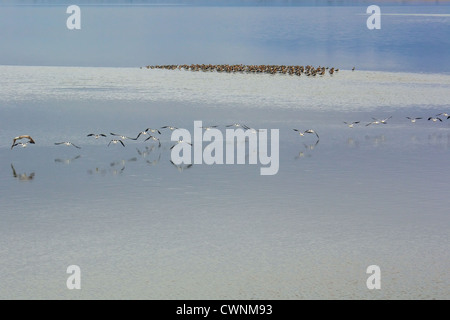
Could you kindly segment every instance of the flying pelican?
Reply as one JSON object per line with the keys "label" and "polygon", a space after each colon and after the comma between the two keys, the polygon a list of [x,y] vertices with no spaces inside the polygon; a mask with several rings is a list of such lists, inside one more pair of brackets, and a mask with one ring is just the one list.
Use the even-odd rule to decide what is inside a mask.
{"label": "flying pelican", "polygon": [[441,115],[445,117],[447,117],[447,120],[450,116],[450,114],[443,112],[444,113],[440,113],[435,116],[437,116]]}
{"label": "flying pelican", "polygon": [[97,139],[101,137],[106,137],[106,135],[104,134],[95,134],[92,133],[87,135],[88,137],[92,136],[96,139]]}
{"label": "flying pelican", "polygon": [[111,143],[115,144],[119,143],[122,144],[123,147],[125,147],[124,143],[120,140],[116,139],[111,140],[108,144],[108,148]]}
{"label": "flying pelican", "polygon": [[179,128],[172,126],[164,126],[160,128],[167,128],[173,131],[174,130]]}
{"label": "flying pelican", "polygon": [[367,124],[365,125],[368,126],[371,124],[385,124],[388,122],[385,122],[391,118],[393,117],[391,115],[390,117],[383,119],[382,120],[378,119],[372,117],[373,120],[375,120],[371,122]]}
{"label": "flying pelican", "polygon": [[380,124],[381,122],[381,121],[374,118],[371,118],[375,120],[374,121],[367,123],[366,126],[368,126],[372,124]]}
{"label": "flying pelican", "polygon": [[[390,117],[380,120],[379,119],[380,123],[384,124],[388,123],[386,121],[390,119],[391,117],[392,119],[392,116],[388,116]],[[372,119],[377,120],[377,119],[372,118]]]}
{"label": "flying pelican", "polygon": [[242,127],[247,130],[249,130],[253,133],[256,133],[260,131],[261,130],[257,129],[251,128],[246,125],[243,125]]}
{"label": "flying pelican", "polygon": [[356,121],[349,123],[344,121],[343,123],[344,123],[345,125],[346,123],[349,128],[353,128],[355,124],[361,123],[359,122],[361,121]]}
{"label": "flying pelican", "polygon": [[434,122],[438,121],[442,122],[442,120],[438,117],[429,117],[428,120],[432,120]]}
{"label": "flying pelican", "polygon": [[179,140],[176,142],[177,143],[173,145],[170,149],[173,149],[177,144],[181,143],[186,143],[192,146],[192,143],[184,141],[185,140]]}
{"label": "flying pelican", "polygon": [[233,123],[235,124],[227,125],[225,126],[228,127],[240,127],[244,128],[248,126],[237,123]]}
{"label": "flying pelican", "polygon": [[215,125],[213,126],[200,127],[206,130],[210,130],[219,126]]}
{"label": "flying pelican", "polygon": [[137,135],[136,140],[142,135],[147,135],[148,134],[147,131],[142,131]]}
{"label": "flying pelican", "polygon": [[118,136],[122,138],[123,139],[137,140],[137,138],[133,138],[122,135],[111,133],[110,134],[114,136]]}
{"label": "flying pelican", "polygon": [[413,123],[414,123],[418,120],[423,118],[420,117],[417,117],[413,118],[409,117],[405,117],[408,119]]}
{"label": "flying pelican", "polygon": [[144,131],[146,132],[150,131],[152,133],[158,132],[158,134],[161,134],[161,132],[157,129],[148,128]]}
{"label": "flying pelican", "polygon": [[161,134],[161,132],[157,129],[147,128],[147,129],[139,133],[137,137],[135,138],[138,139],[140,135],[147,135],[150,133],[148,132],[154,133],[158,132],[156,133]]}
{"label": "flying pelican", "polygon": [[57,142],[59,143],[55,143],[55,145],[59,145],[63,144],[69,146],[71,145],[79,149],[82,148],[70,142]]}
{"label": "flying pelican", "polygon": [[[16,145],[18,145],[14,143],[18,140],[24,139],[28,139],[28,142],[27,143],[35,144],[35,141],[30,137],[32,136],[26,135],[21,135],[19,136],[18,136],[13,139],[13,143],[12,144],[11,149]],[[25,147],[25,145],[21,145],[24,147]]]}
{"label": "flying pelican", "polygon": [[292,129],[297,132],[298,132],[300,136],[304,136],[305,133],[309,133],[313,134],[312,133],[316,135],[319,140],[319,136],[314,130],[310,129],[303,131],[303,132],[297,129]]}
{"label": "flying pelican", "polygon": [[11,149],[16,146],[22,146],[23,148],[27,147],[28,144],[32,142],[26,141],[28,142],[19,142],[12,145]]}

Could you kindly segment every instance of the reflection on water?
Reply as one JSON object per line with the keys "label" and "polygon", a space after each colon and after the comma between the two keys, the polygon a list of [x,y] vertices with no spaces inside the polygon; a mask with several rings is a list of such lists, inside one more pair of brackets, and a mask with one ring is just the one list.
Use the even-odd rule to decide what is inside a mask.
{"label": "reflection on water", "polygon": [[[449,268],[448,248],[444,240],[448,232],[448,200],[443,196],[448,189],[449,173],[440,169],[448,163],[448,128],[409,127],[393,124],[349,129],[317,122],[320,141],[312,135],[301,137],[293,133],[290,124],[282,123],[280,130],[280,171],[272,177],[262,177],[252,165],[175,165],[170,162],[170,142],[147,144],[142,141],[130,141],[125,148],[109,148],[105,145],[83,144],[81,149],[39,145],[17,152],[6,147],[0,149],[0,158],[13,160],[11,167],[3,165],[0,171],[16,178],[40,176],[29,184],[14,184],[8,179],[0,181],[2,196],[0,219],[0,241],[8,244],[8,251],[0,250],[0,272],[11,280],[0,288],[1,297],[49,297],[70,298],[71,293],[63,289],[53,275],[75,263],[90,274],[80,295],[89,298],[158,298],[250,297],[256,284],[261,298],[300,298],[360,297],[365,298],[446,297],[446,279],[440,284],[433,280]],[[365,267],[375,263],[382,268],[385,287],[377,295],[365,289]],[[173,279],[189,291],[181,293],[168,285]],[[45,280],[32,276],[37,265]],[[295,293],[301,286],[303,295]],[[30,257],[23,263],[23,255]]]}
{"label": "reflection on water", "polygon": [[354,138],[350,137],[348,138],[347,139],[346,144],[351,148],[359,148],[360,143],[359,140],[355,140]]}
{"label": "reflection on water", "polygon": [[78,155],[76,156],[71,158],[67,158],[63,159],[59,158],[54,159],[55,163],[60,163],[64,164],[69,165],[74,161],[80,158],[81,156],[82,155]]}
{"label": "reflection on water", "polygon": [[380,134],[380,135],[373,136],[367,135],[365,137],[366,142],[368,142],[372,144],[375,147],[382,145],[386,140],[386,138],[384,134]]}
{"label": "reflection on water", "polygon": [[[46,24],[60,25],[60,8],[42,6],[39,11],[32,7],[2,7],[0,18],[13,32],[3,35],[3,63],[12,65],[23,63],[33,65],[135,66],[152,62],[209,63],[231,62],[249,64],[272,62],[276,64],[298,64],[300,51],[303,64],[319,65],[326,63],[350,70],[355,64],[357,69],[414,71],[421,72],[449,72],[448,50],[449,46],[448,35],[449,7],[444,5],[412,6],[383,6],[383,26],[381,32],[369,32],[366,26],[366,9],[369,4],[358,6],[346,6],[329,1],[333,6],[245,7],[206,7],[179,6],[167,7],[152,6],[124,7],[111,9],[106,6],[85,6],[82,12],[91,18],[88,32],[78,35],[79,47],[76,52],[69,51],[72,39],[63,37],[64,28],[45,29]],[[87,74],[79,85],[73,86],[73,82],[66,81],[54,88],[52,94],[76,95],[82,92],[96,94],[125,93],[129,88],[123,85],[116,87],[114,82],[101,86],[92,85]],[[36,52],[25,60],[18,52],[33,52],[33,39],[38,38],[45,33],[46,46],[42,52]],[[33,15],[34,24],[21,22],[21,16]],[[104,37],[103,31],[108,29],[110,37],[99,43],[98,39]],[[128,48],[137,48],[131,56],[128,52]],[[441,13],[438,17],[423,15]],[[107,60],[103,56],[103,52],[109,52]],[[167,38],[175,39],[168,46]],[[292,1],[280,1],[284,5]],[[260,4],[267,1],[252,1]],[[214,46],[209,40],[214,38]],[[167,30],[167,24],[173,27]],[[141,39],[153,39],[148,42]],[[13,36],[20,33],[21,37]]]}
{"label": "reflection on water", "polygon": [[150,165],[154,166],[158,164],[160,162],[161,156],[161,152],[158,156],[158,158],[151,161],[150,160],[146,160],[146,162]]}
{"label": "reflection on water", "polygon": [[179,172],[183,172],[183,171],[192,167],[193,165],[194,164],[181,165],[177,165],[170,160],[170,162]]}
{"label": "reflection on water", "polygon": [[315,143],[311,143],[309,144],[303,143],[304,148],[301,149],[295,157],[295,159],[298,159],[306,157],[308,158],[312,156],[311,151],[313,151],[319,143],[320,140],[317,139]]}
{"label": "reflection on water", "polygon": [[30,181],[34,179],[35,175],[35,173],[33,172],[29,174],[25,173],[20,173],[18,174],[15,169],[12,163],[11,166],[13,177],[18,179],[21,181]]}
{"label": "reflection on water", "polygon": [[[392,98],[382,101],[390,107],[375,110],[370,100],[361,111],[349,103],[359,91],[352,86],[365,76],[356,72],[348,74],[347,84],[335,82],[325,89],[317,82],[322,93],[332,89],[326,105],[311,100],[310,81],[286,87],[276,78],[267,81],[268,88],[258,87],[257,82],[244,77],[226,79],[232,83],[225,91],[219,74],[182,75],[156,74],[158,85],[176,93],[178,87],[193,86],[191,97],[198,105],[130,100],[117,102],[92,100],[29,102],[0,108],[1,118],[9,119],[0,131],[0,244],[0,252],[0,298],[137,298],[242,299],[355,298],[447,298],[449,282],[448,217],[450,171],[441,169],[448,167],[450,120],[410,122],[405,116],[413,115],[425,118],[445,110],[443,93],[447,80],[443,84],[405,85],[418,95],[439,98],[422,109],[408,104],[390,83],[376,84],[377,90]],[[280,167],[275,176],[261,176],[256,165],[195,165],[177,166],[171,163],[170,132],[162,132],[161,141],[127,140],[125,146],[107,146],[109,139],[86,137],[87,132],[137,132],[148,125],[172,123],[190,129],[194,120],[203,120],[205,124],[227,125],[236,121],[251,124],[255,128],[280,129]],[[85,287],[75,295],[64,287],[66,267],[72,264],[81,265]],[[271,107],[263,108],[246,95],[217,109],[216,92],[227,100],[231,92],[251,91],[257,86],[257,97],[267,97]],[[365,269],[373,263],[382,269],[383,289],[377,292],[367,290]],[[24,125],[37,140],[32,147],[10,149],[10,141]],[[80,71],[104,75],[105,82],[124,83],[116,73],[129,74],[130,70],[94,70]],[[302,87],[316,110],[300,107],[297,101],[306,101],[285,93],[298,92]],[[315,129],[320,137],[320,143],[314,134],[299,135],[291,129],[298,127]],[[140,97],[153,90],[145,86],[151,77],[139,82],[142,88],[133,93]],[[221,84],[205,95],[206,76]],[[54,141],[76,142],[82,149],[55,146]],[[365,126],[373,116],[390,119],[387,123]],[[50,90],[30,85],[44,101]],[[296,100],[291,109],[282,107],[285,96]],[[351,129],[341,122],[345,119],[362,121]],[[17,113],[24,111],[31,119],[17,119]],[[246,156],[260,150],[246,146]],[[203,104],[197,101],[200,96],[215,103]],[[15,179],[31,179],[33,183],[15,183]],[[395,75],[373,74],[381,80]],[[283,95],[265,93],[270,87]],[[391,106],[392,100],[402,104],[398,109]],[[423,76],[413,75],[415,82]]]}

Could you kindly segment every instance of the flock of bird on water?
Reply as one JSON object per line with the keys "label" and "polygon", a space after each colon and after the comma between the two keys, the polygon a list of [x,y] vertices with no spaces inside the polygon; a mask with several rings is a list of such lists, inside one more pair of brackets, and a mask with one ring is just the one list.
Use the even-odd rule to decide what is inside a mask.
{"label": "flock of bird on water", "polygon": [[[184,64],[182,65],[148,65],[144,68],[151,69],[184,70],[193,71],[238,73],[264,73],[275,74],[280,73],[300,76],[302,74],[309,76],[323,76],[327,72],[332,75],[340,70],[338,68],[321,66],[315,67],[309,65],[305,66],[267,65],[245,65],[241,64],[237,65],[221,64],[192,64],[190,65]],[[107,145],[108,147],[112,144],[119,144],[125,148],[123,140],[127,139],[136,141],[141,136],[148,136],[144,141],[151,140],[157,142],[161,146],[160,140],[155,134],[162,135],[159,129],[148,128],[143,131],[139,132],[135,138],[110,132],[110,135],[117,138],[111,139]],[[29,144],[35,144],[35,140],[29,135],[21,135],[14,138],[11,149],[17,146],[25,147]],[[445,117],[450,120],[450,114],[444,112],[427,118],[428,120],[433,122],[442,121],[441,117]],[[292,129],[301,136],[308,134],[314,134],[317,138],[319,142],[319,135],[315,130],[311,129],[304,130],[296,129]],[[365,126],[381,124],[386,124],[388,120],[393,116],[383,119],[374,118]],[[258,130],[247,126],[243,124],[235,123],[225,127],[239,127],[245,130],[250,130],[255,134]],[[63,142],[56,142],[55,145],[65,145],[74,147],[79,149],[82,148],[68,140]],[[91,133],[86,136],[97,139],[108,137],[103,133],[96,134]],[[344,122],[350,129],[362,121],[355,121],[351,122]],[[422,117],[405,117],[413,123],[423,118]],[[172,126],[163,126],[160,129],[168,129],[172,131],[179,128]],[[212,126],[202,128],[208,130],[219,127],[217,124]],[[171,149],[178,143],[187,143],[191,145],[191,143],[180,140],[169,149]],[[24,142],[20,140],[28,139]],[[355,67],[351,69],[354,71]]]}
{"label": "flock of bird on water", "polygon": [[[125,144],[123,140],[127,139],[137,141],[142,136],[147,136],[144,141],[157,142],[159,147],[161,146],[160,138],[156,135],[161,135],[161,130],[154,128],[148,128],[143,131],[139,132],[135,138],[115,133],[109,133],[112,138],[107,145],[108,147],[112,144],[119,144],[125,148]],[[29,144],[35,144],[35,140],[29,135],[19,135],[21,136],[14,137],[11,149],[17,146],[25,147]],[[233,123],[235,124],[225,125],[226,128],[232,127],[241,128],[246,131],[248,130],[252,133],[256,133],[260,130],[249,127],[245,124]],[[446,119],[450,119],[450,114],[444,112],[427,118],[428,121],[437,122],[443,122],[441,118],[446,117]],[[294,131],[301,136],[305,136],[307,134],[314,134],[319,142],[319,134],[313,129],[302,130],[294,128],[293,131]],[[387,118],[381,119],[374,118],[369,122],[364,125],[366,126],[384,124],[386,124],[388,120],[392,118],[392,115]],[[102,133],[90,133],[86,135],[95,139],[103,138],[107,138],[109,135]],[[54,145],[61,145],[72,146],[80,150],[81,147],[69,141],[64,141],[62,142],[55,142]],[[362,122],[360,121],[347,122],[346,121],[342,122],[351,129]],[[421,117],[406,117],[412,124],[419,120],[424,119]],[[178,127],[166,125],[159,129],[167,129],[172,131],[178,129]],[[213,125],[211,126],[207,126],[201,127],[205,130],[209,130],[220,127],[217,125]],[[179,140],[169,149],[173,149],[178,143],[186,143],[192,146],[190,142]],[[26,142],[21,140],[26,139]]]}
{"label": "flock of bird on water", "polygon": [[[183,70],[192,71],[215,72],[238,73],[255,73],[278,74],[286,74],[300,76],[303,74],[307,76],[323,76],[327,73],[332,74],[339,72],[339,68],[318,66],[317,68],[310,65],[305,66],[297,65],[289,66],[291,65],[246,65],[238,64],[240,65],[218,64],[192,64],[190,65],[184,64],[182,65],[148,65],[144,68],[151,69]],[[355,67],[351,69],[354,71]]]}

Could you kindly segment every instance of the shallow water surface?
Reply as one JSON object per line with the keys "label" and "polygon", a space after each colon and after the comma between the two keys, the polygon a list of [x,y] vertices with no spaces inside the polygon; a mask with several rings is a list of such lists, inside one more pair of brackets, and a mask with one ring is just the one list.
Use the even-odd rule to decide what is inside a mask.
{"label": "shallow water surface", "polygon": [[[344,72],[335,77],[299,80],[284,76],[211,74],[127,69],[75,68],[68,78],[64,68],[42,68],[2,67],[10,85],[0,87],[1,119],[5,119],[0,132],[0,252],[0,298],[27,299],[126,298],[131,299],[447,299],[449,286],[448,213],[449,201],[447,195],[450,173],[446,170],[450,149],[450,120],[433,122],[426,119],[448,109],[446,98],[449,83],[446,75],[427,75],[429,81],[420,82],[422,75],[375,72]],[[177,167],[171,163],[171,132],[161,129],[161,143],[124,140],[125,146],[109,144],[111,132],[135,137],[143,129],[171,124],[192,131],[195,119],[224,131],[229,123],[242,122],[256,129],[279,129],[279,172],[271,176],[260,175],[261,164],[199,164]],[[66,268],[74,264],[81,267],[82,290],[68,290]],[[374,264],[381,267],[382,290],[368,290],[366,268]],[[369,103],[352,89],[356,80],[370,82],[372,90],[383,92]],[[12,138],[26,132],[36,140],[36,144],[11,149]],[[299,104],[303,85],[318,94]],[[298,135],[293,129],[315,129],[321,139],[312,134]],[[127,74],[134,82],[123,88],[117,80]],[[369,124],[373,118],[390,118],[386,124]],[[85,135],[102,132],[109,136],[97,140]],[[53,144],[69,140],[82,148]],[[362,121],[349,129],[342,121]],[[424,118],[412,124],[406,116]],[[396,90],[404,90],[405,95],[397,96]],[[16,94],[30,88],[29,94]],[[420,98],[430,102],[422,105]]]}

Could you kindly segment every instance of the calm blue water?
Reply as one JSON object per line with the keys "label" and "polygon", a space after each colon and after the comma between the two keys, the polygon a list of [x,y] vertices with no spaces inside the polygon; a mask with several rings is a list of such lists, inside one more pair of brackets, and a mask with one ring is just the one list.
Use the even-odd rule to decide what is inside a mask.
{"label": "calm blue water", "polygon": [[0,6],[0,27],[3,31],[0,54],[0,64],[29,65],[42,65],[135,67],[151,64],[217,63],[329,65],[344,69],[384,70],[415,72],[450,72],[450,66],[450,6],[441,4],[435,5],[381,5],[381,30],[369,30],[366,25],[367,16],[366,12],[367,4],[348,6],[227,6],[223,7],[195,6],[81,6],[81,30],[68,30],[66,26],[67,15],[64,6]]}
{"label": "calm blue water", "polygon": [[[448,299],[450,257],[448,243],[450,120],[441,114],[442,121],[430,122],[427,118],[450,110],[448,95],[450,85],[448,48],[449,6],[385,6],[381,11],[387,13],[444,15],[382,15],[382,30],[367,31],[365,6],[273,7],[216,7],[82,6],[82,30],[70,31],[65,28],[65,6],[0,6],[0,76],[0,299]],[[110,132],[133,136],[146,128],[173,125],[192,130],[195,119],[224,131],[227,125],[239,121],[252,127],[280,130],[279,172],[272,176],[260,176],[259,165],[197,165],[177,168],[170,161],[170,133],[161,129],[161,144],[126,140],[126,146],[108,145]],[[166,63],[250,63],[331,65],[343,69],[337,75],[316,78],[243,74],[228,74],[138,69],[142,65]],[[366,268],[375,264],[381,267],[382,290],[368,290]],[[81,267],[81,290],[66,289],[67,267],[74,264]],[[21,134],[31,134],[37,144],[11,149],[12,138]],[[316,129],[321,140],[310,134],[301,138],[293,129]],[[374,118],[389,118],[386,124],[365,126]],[[88,138],[87,133],[108,133],[102,141]],[[82,149],[53,144],[70,140]],[[34,65],[76,66],[72,68],[28,67]],[[348,128],[342,121],[361,121],[355,128]],[[422,117],[414,124],[405,117]]]}

